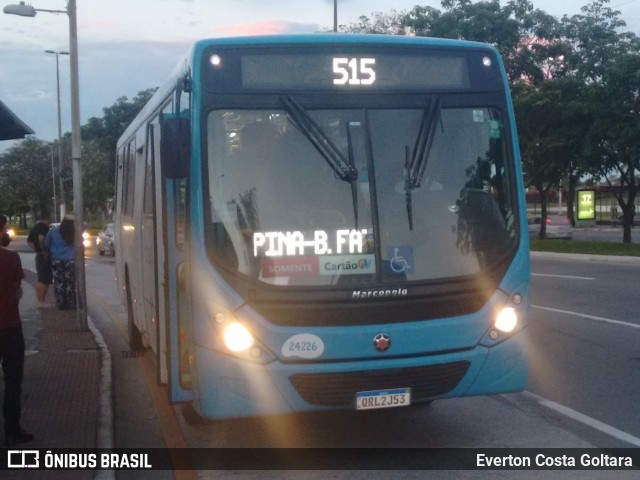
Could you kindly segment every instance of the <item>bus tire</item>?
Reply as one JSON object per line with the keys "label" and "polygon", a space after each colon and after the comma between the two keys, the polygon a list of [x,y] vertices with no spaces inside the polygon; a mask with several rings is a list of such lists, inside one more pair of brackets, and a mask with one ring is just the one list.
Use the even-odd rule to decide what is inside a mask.
{"label": "bus tire", "polygon": [[130,286],[129,281],[128,270],[125,275],[126,300],[127,306],[128,332],[128,339],[129,347],[132,352],[141,352],[145,350],[141,334],[134,321]]}
{"label": "bus tire", "polygon": [[422,401],[412,404],[413,407],[421,408],[425,408],[430,407],[434,400],[428,400],[426,401]]}
{"label": "bus tire", "polygon": [[191,403],[184,403],[181,409],[183,418],[188,425],[193,426],[201,425],[209,423],[206,419],[199,414]]}

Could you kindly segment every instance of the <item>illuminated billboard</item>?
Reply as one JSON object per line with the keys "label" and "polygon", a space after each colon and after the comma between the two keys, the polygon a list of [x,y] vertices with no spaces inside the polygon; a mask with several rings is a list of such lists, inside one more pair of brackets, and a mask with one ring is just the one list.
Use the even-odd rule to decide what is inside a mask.
{"label": "illuminated billboard", "polygon": [[579,190],[577,193],[577,216],[578,220],[596,220],[596,206],[595,202],[596,194],[595,190]]}

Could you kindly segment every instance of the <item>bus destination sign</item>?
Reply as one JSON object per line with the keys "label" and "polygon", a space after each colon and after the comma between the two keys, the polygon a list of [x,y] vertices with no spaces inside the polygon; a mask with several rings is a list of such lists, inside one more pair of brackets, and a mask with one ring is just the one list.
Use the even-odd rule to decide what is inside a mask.
{"label": "bus destination sign", "polygon": [[404,48],[395,50],[370,48],[360,49],[334,47],[309,49],[251,49],[243,50],[219,48],[208,48],[203,59],[203,75],[204,88],[213,92],[336,91],[365,93],[370,92],[443,91],[500,91],[501,77],[498,60],[492,52],[484,50],[429,50]]}
{"label": "bus destination sign", "polygon": [[453,88],[458,90],[469,88],[470,83],[466,59],[462,56],[379,55],[283,54],[270,54],[268,55],[244,55],[241,60],[242,76],[242,88],[247,89],[286,88],[315,88],[372,89]]}

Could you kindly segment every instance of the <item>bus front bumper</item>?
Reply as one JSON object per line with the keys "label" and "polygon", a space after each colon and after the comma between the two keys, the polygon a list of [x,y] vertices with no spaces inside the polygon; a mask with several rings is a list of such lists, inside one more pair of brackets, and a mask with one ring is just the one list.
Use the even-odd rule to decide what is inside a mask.
{"label": "bus front bumper", "polygon": [[478,345],[474,349],[451,353],[405,358],[319,363],[283,363],[278,361],[267,365],[252,364],[199,346],[196,352],[198,380],[194,385],[195,408],[202,417],[215,419],[272,415],[302,412],[355,408],[355,396],[358,391],[408,387],[412,389],[412,403],[444,398],[494,394],[521,391],[526,387],[528,364],[528,329],[524,328],[503,342],[490,348]]}

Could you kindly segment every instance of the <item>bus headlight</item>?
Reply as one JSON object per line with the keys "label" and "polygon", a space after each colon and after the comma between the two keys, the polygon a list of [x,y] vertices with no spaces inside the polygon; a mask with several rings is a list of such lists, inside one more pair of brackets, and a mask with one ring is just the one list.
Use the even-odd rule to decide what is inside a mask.
{"label": "bus headlight", "polygon": [[213,342],[213,348],[218,351],[229,354],[246,361],[265,364],[274,361],[276,358],[251,332],[245,325],[236,319],[234,315],[228,312],[217,312],[212,317],[212,324],[216,332],[215,338]]}
{"label": "bus headlight", "polygon": [[522,308],[523,298],[521,294],[515,293],[507,303],[500,308],[494,311],[494,317],[492,318],[490,326],[481,340],[480,345],[491,347],[505,340],[522,327]]}
{"label": "bus headlight", "polygon": [[83,242],[83,246],[86,248],[91,247],[90,234],[86,231],[82,233]]}
{"label": "bus headlight", "polygon": [[232,352],[242,352],[254,345],[254,339],[252,335],[246,327],[238,322],[232,322],[224,328],[223,336],[226,347]]}
{"label": "bus headlight", "polygon": [[496,317],[494,325],[496,329],[500,331],[505,333],[509,333],[513,332],[516,327],[518,323],[518,315],[516,311],[513,307],[503,307],[499,312]]}

